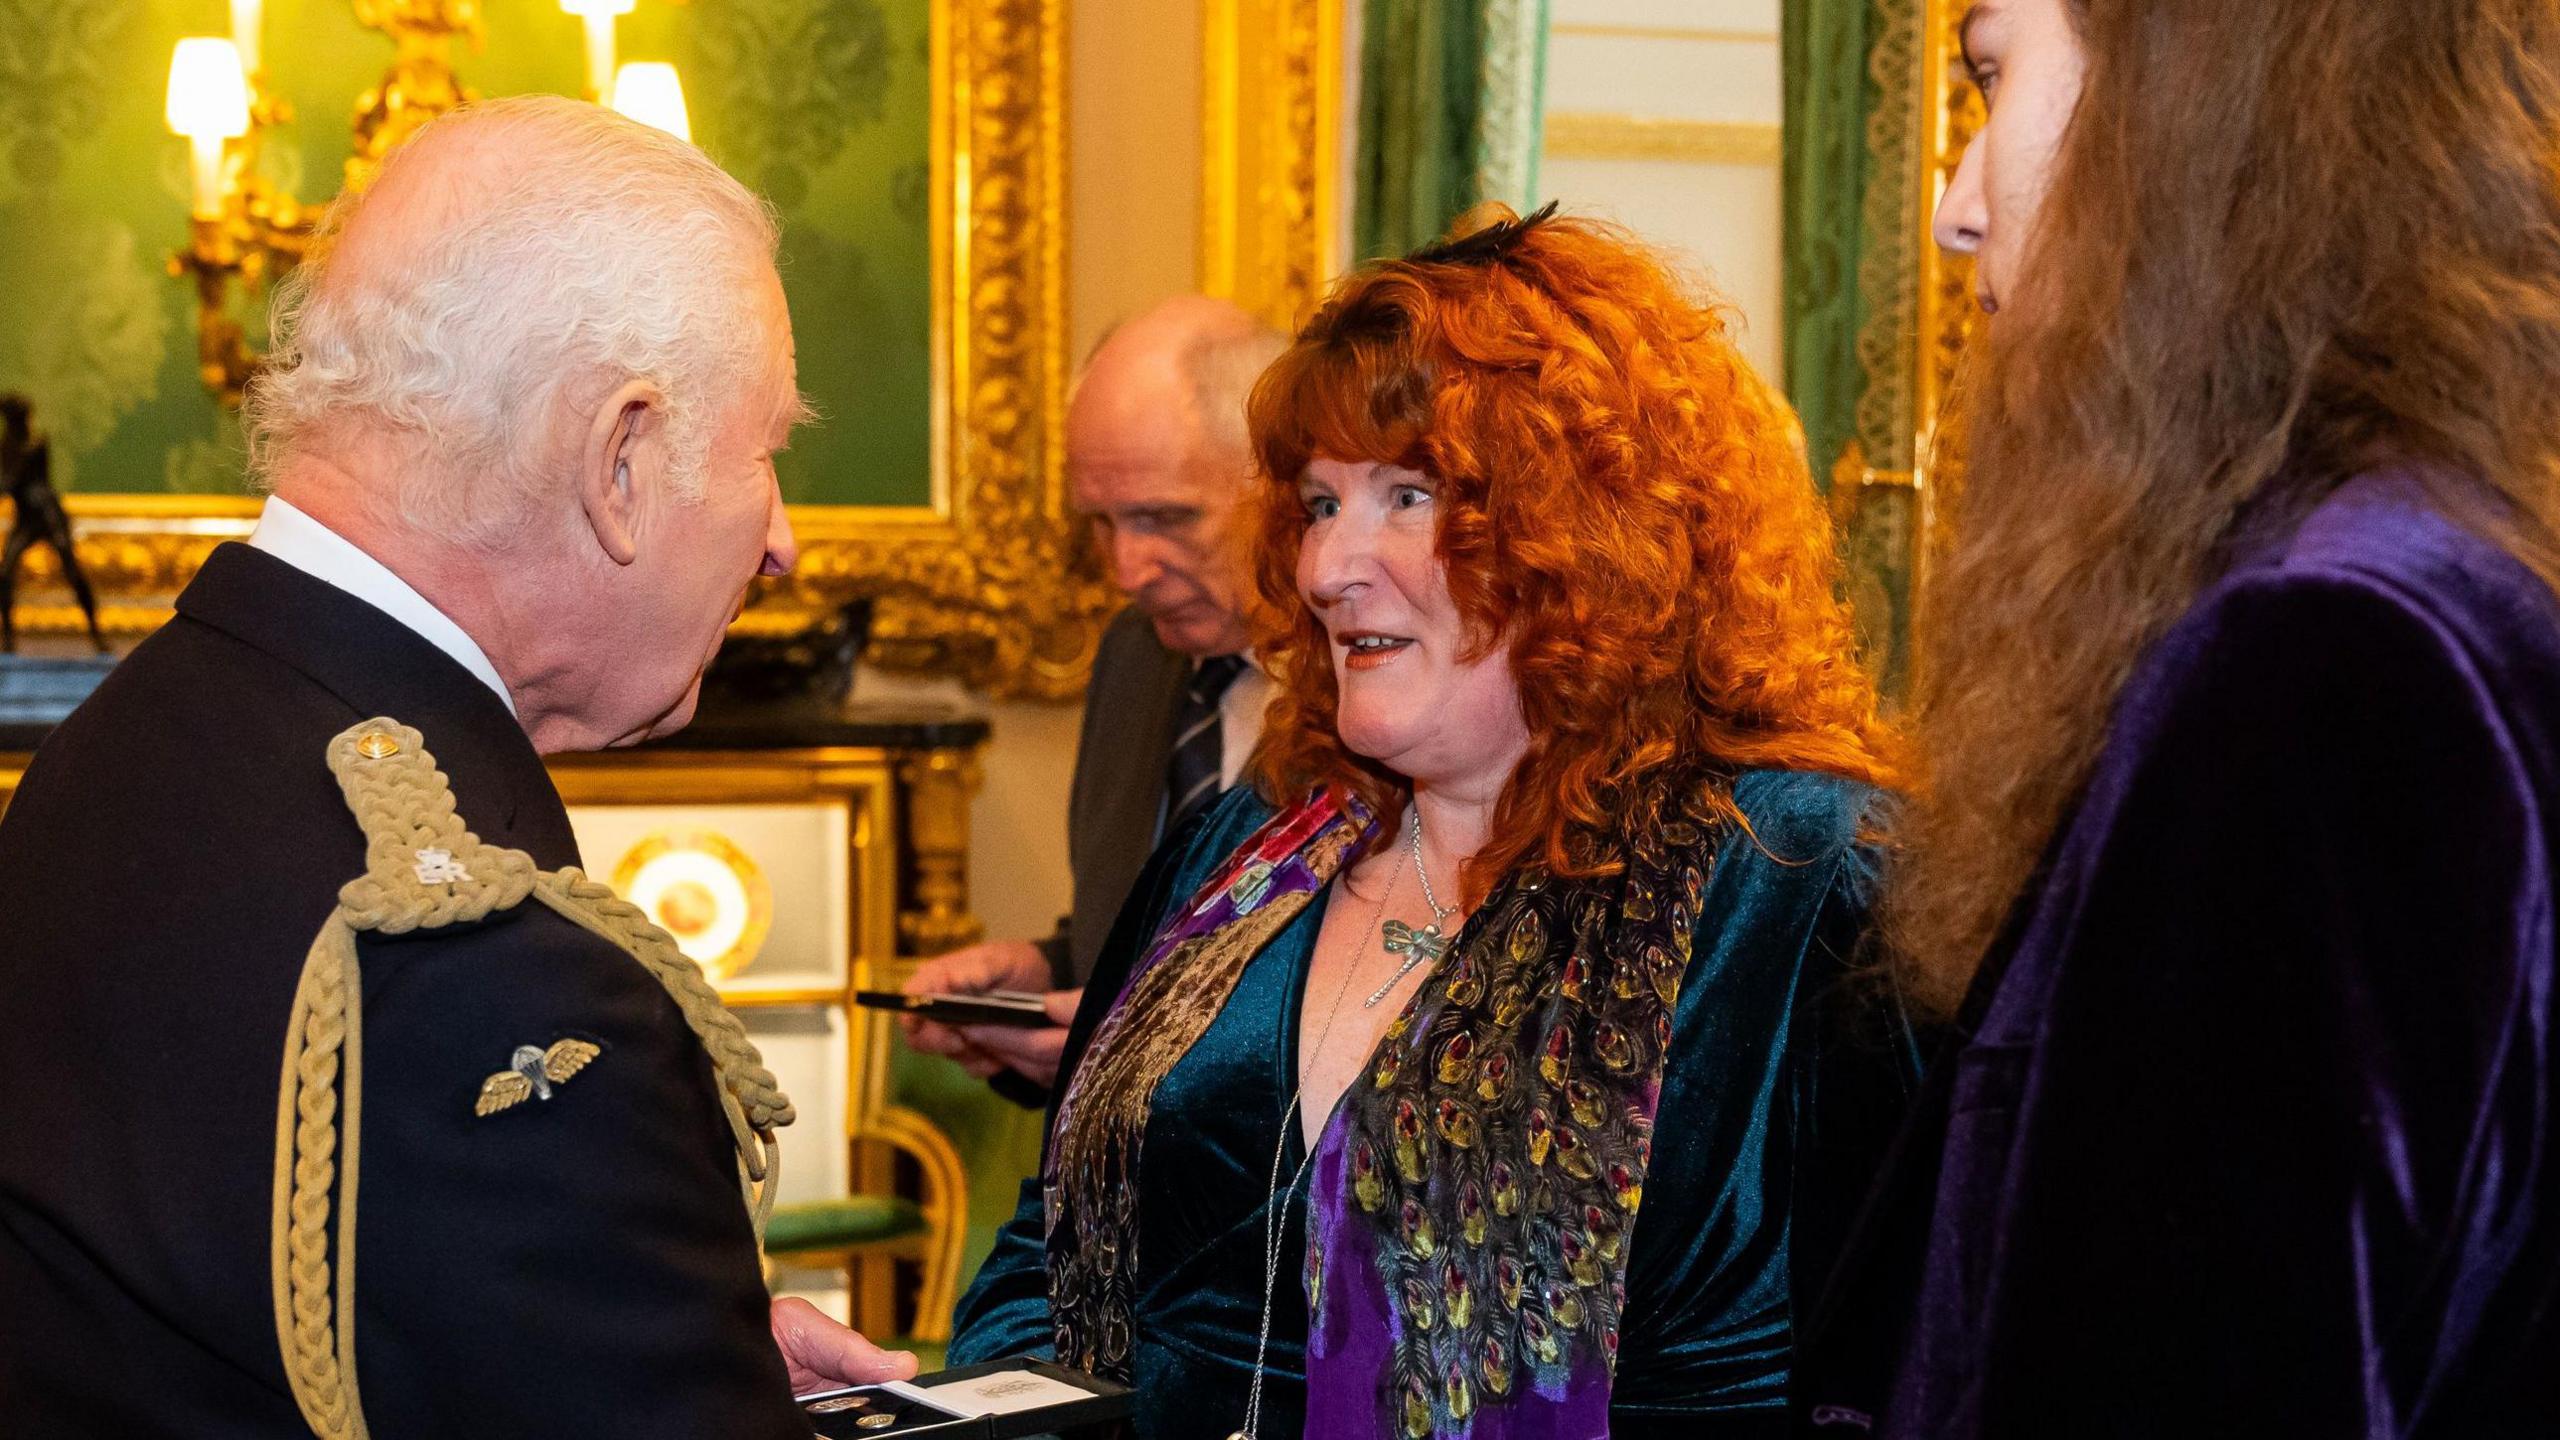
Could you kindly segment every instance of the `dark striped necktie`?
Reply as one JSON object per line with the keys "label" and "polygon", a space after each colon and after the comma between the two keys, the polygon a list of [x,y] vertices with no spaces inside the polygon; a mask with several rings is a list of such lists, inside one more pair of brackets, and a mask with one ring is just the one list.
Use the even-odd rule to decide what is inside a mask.
{"label": "dark striped necktie", "polygon": [[1176,737],[1168,762],[1165,834],[1170,835],[1193,811],[1214,799],[1221,789],[1223,749],[1220,700],[1245,666],[1241,655],[1212,657],[1197,664],[1189,677],[1176,726]]}

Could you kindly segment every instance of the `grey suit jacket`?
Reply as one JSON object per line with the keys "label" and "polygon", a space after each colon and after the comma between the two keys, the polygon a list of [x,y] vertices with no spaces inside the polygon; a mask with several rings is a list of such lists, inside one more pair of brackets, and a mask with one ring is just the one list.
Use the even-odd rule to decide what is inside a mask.
{"label": "grey suit jacket", "polygon": [[1105,939],[1143,865],[1157,844],[1166,801],[1166,774],[1191,660],[1162,646],[1146,616],[1132,606],[1114,618],[1101,640],[1088,691],[1070,800],[1068,843],[1072,880],[1072,911],[1041,945],[1060,988],[1081,986],[1093,971]]}

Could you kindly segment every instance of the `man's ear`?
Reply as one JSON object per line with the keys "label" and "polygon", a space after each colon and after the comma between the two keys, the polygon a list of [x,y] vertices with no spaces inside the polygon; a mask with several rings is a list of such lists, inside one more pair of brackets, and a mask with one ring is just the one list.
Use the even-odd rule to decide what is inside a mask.
{"label": "man's ear", "polygon": [[641,498],[662,464],[666,401],[657,386],[648,380],[632,379],[613,390],[596,407],[577,459],[577,490],[585,517],[600,548],[618,565],[630,565],[636,558]]}

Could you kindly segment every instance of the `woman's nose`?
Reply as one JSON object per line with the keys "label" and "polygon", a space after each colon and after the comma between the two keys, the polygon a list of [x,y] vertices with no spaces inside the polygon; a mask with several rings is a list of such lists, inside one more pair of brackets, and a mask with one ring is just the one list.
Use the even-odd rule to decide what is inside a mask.
{"label": "woman's nose", "polygon": [[1939,247],[1962,256],[1977,253],[1987,232],[1989,222],[1979,160],[1982,147],[1978,141],[1967,148],[1933,218],[1933,236]]}
{"label": "woman's nose", "polygon": [[1300,589],[1309,601],[1318,606],[1331,606],[1348,597],[1369,578],[1374,562],[1374,532],[1347,507],[1319,526],[1311,527],[1302,545],[1299,562]]}

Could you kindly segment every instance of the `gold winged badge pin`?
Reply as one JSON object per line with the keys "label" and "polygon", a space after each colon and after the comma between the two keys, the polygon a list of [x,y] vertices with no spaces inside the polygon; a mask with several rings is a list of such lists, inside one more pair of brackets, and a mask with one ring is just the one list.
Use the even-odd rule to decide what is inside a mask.
{"label": "gold winged badge pin", "polygon": [[562,1038],[546,1048],[526,1045],[515,1048],[508,1069],[489,1075],[480,1087],[474,1115],[483,1117],[512,1108],[530,1097],[548,1102],[554,1085],[573,1078],[601,1053],[599,1045],[574,1038]]}

